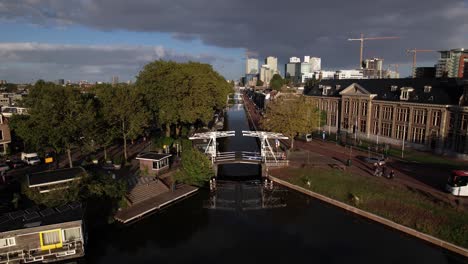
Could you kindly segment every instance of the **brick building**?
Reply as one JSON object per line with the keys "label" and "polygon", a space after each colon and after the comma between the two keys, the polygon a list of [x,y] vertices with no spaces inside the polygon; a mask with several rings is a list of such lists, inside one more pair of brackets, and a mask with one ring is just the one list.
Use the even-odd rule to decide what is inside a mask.
{"label": "brick building", "polygon": [[358,138],[376,142],[397,145],[404,144],[417,149],[430,150],[438,153],[453,154],[468,159],[468,81],[460,79],[368,79],[366,80],[325,80],[314,86],[307,89],[304,93],[311,100],[322,110],[326,112],[326,124],[322,129],[329,132],[354,135]]}

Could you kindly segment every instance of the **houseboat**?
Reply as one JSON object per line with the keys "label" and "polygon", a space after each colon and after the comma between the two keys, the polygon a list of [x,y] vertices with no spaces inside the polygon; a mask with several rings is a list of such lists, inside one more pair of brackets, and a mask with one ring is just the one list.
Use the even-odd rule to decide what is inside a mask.
{"label": "houseboat", "polygon": [[43,208],[35,207],[23,210],[7,213],[0,216],[0,263],[19,263],[42,262],[52,262],[81,257],[85,255],[84,246],[85,242],[83,228],[83,211],[80,203],[72,203],[54,208]]}

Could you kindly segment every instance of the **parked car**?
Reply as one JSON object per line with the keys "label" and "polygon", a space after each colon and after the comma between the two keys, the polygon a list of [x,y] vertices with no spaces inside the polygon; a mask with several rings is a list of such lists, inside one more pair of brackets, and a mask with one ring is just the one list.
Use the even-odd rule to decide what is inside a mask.
{"label": "parked car", "polygon": [[364,158],[364,161],[371,164],[376,165],[382,166],[385,165],[385,160],[384,158],[372,157],[368,157]]}
{"label": "parked car", "polygon": [[17,159],[13,159],[11,160],[7,160],[7,163],[11,169],[20,168],[25,166],[26,164],[21,160]]}
{"label": "parked car", "polygon": [[37,153],[23,153],[25,152],[21,153],[21,158],[26,164],[31,165],[37,165],[41,163],[41,162],[39,158]]}

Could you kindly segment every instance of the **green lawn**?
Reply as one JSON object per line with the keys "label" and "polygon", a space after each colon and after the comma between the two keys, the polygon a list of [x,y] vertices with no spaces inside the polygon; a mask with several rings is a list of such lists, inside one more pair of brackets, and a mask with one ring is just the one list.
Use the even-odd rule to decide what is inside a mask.
{"label": "green lawn", "polygon": [[281,171],[289,176],[287,180],[292,183],[324,195],[357,207],[389,219],[396,222],[458,245],[468,248],[468,212],[454,208],[451,205],[440,202],[436,202],[425,195],[383,182],[384,178],[371,178],[355,176],[335,169],[321,168],[309,168],[305,169],[289,169]]}

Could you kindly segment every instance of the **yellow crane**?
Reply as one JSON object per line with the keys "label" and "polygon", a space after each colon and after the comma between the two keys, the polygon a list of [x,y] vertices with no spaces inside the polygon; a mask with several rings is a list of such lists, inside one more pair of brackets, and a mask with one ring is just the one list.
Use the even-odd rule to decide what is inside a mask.
{"label": "yellow crane", "polygon": [[433,52],[436,50],[420,49],[411,49],[413,50],[407,49],[406,52],[408,53],[412,53],[413,55],[413,73],[414,73],[416,66],[417,53],[420,52]]}
{"label": "yellow crane", "polygon": [[359,65],[361,70],[362,68],[363,57],[364,41],[367,40],[377,40],[394,39],[398,39],[400,38],[395,36],[387,37],[364,37],[364,35],[362,32],[360,35],[360,38],[352,39],[348,39],[348,41],[360,41],[360,58]]}

